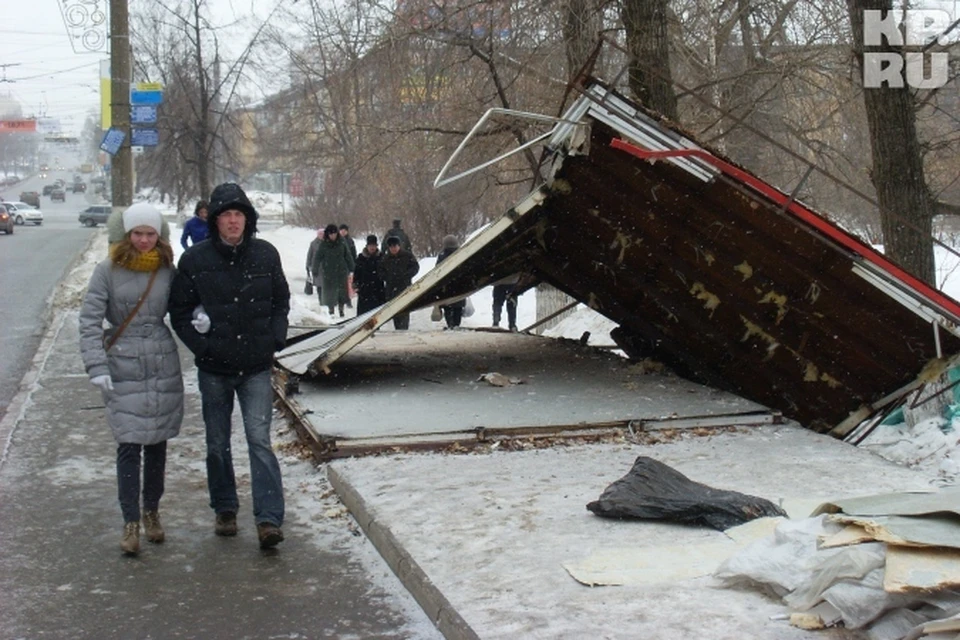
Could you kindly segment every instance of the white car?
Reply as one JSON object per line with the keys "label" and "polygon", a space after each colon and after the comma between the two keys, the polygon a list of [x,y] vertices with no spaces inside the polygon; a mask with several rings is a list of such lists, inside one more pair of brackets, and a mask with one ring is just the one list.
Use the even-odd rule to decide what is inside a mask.
{"label": "white car", "polygon": [[23,225],[28,222],[38,226],[42,224],[43,220],[43,215],[41,210],[23,202],[7,202],[3,202],[14,221],[18,225]]}

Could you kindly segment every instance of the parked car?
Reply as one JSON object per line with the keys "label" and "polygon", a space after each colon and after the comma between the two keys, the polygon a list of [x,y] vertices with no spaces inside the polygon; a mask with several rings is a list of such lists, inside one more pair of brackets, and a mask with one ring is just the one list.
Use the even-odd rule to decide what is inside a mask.
{"label": "parked car", "polygon": [[21,201],[15,202],[4,201],[2,203],[17,225],[23,225],[28,222],[38,226],[42,224],[43,220],[43,216],[41,210]]}
{"label": "parked car", "polygon": [[25,191],[20,193],[19,200],[32,206],[39,208],[40,204],[40,194],[35,191]]}
{"label": "parked car", "polygon": [[0,178],[0,186],[10,186],[15,184],[20,181],[19,177],[15,175],[11,175]]}
{"label": "parked car", "polygon": [[12,235],[14,231],[14,223],[13,219],[7,211],[6,207],[0,203],[0,231],[4,231],[8,235]]}
{"label": "parked car", "polygon": [[111,205],[93,205],[82,211],[79,215],[79,221],[85,226],[90,227],[94,227],[100,224],[106,224],[107,220],[111,213],[112,209]]}
{"label": "parked car", "polygon": [[47,196],[54,190],[58,188],[58,184],[47,184],[42,189],[42,195]]}
{"label": "parked car", "polygon": [[50,195],[51,201],[58,201],[65,202],[65,190],[59,187],[51,191]]}

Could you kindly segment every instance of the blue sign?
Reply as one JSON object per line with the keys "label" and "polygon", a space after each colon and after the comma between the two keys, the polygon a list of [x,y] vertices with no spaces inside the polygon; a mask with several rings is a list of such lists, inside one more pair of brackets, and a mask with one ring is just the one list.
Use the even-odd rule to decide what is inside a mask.
{"label": "blue sign", "polygon": [[131,105],[161,105],[163,92],[161,91],[147,91],[131,90],[130,95],[130,99]]}
{"label": "blue sign", "polygon": [[153,124],[157,122],[157,115],[158,111],[156,106],[150,105],[135,105],[131,107],[130,124]]}
{"label": "blue sign", "polygon": [[125,132],[120,129],[113,127],[111,127],[104,135],[99,148],[111,155],[115,155],[119,150],[125,138]]}
{"label": "blue sign", "polygon": [[131,145],[136,146],[157,146],[159,141],[159,133],[157,129],[153,128],[135,128],[131,130]]}

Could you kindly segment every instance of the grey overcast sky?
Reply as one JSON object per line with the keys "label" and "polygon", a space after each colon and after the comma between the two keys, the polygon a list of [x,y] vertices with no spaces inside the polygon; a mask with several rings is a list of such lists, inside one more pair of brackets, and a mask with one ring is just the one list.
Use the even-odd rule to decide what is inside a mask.
{"label": "grey overcast sky", "polygon": [[[23,118],[44,117],[59,119],[64,133],[79,134],[88,113],[99,115],[100,106],[99,85],[100,61],[109,59],[108,46],[97,47],[107,35],[106,15],[110,0],[2,0],[0,12],[0,110],[5,110],[11,99],[20,105]],[[252,7],[269,9],[277,0],[255,2],[228,0],[207,0],[215,23],[235,22],[241,14],[249,14]],[[151,2],[156,0],[130,0],[132,12],[136,2]]]}
{"label": "grey overcast sky", "polygon": [[[74,53],[60,8],[60,3],[73,0],[5,0],[0,21],[0,103],[8,103],[4,98],[11,98],[20,104],[23,117],[48,117],[59,118],[65,133],[79,133],[87,113],[91,111],[99,112],[99,61],[107,58],[106,47],[97,53]],[[105,35],[107,26],[100,24],[100,31]],[[107,5],[107,0],[100,0],[99,5]]]}

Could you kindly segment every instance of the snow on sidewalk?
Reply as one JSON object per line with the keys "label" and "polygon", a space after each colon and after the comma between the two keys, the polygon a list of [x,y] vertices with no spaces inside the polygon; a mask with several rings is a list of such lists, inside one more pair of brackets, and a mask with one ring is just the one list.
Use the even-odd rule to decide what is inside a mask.
{"label": "snow on sidewalk", "polygon": [[649,455],[708,485],[757,495],[788,506],[799,504],[792,517],[806,517],[813,505],[836,497],[929,487],[928,476],[899,467],[873,455],[791,424],[703,436],[690,435],[655,445],[603,444],[472,455],[401,455],[344,460],[331,463],[332,469],[364,498],[375,520],[388,529],[481,638],[657,638],[661,640],[771,638],[785,640],[813,637],[781,620],[769,619],[788,610],[778,602],[751,591],[724,589],[715,578],[662,575],[662,581],[636,586],[587,587],[573,580],[563,565],[620,555],[626,563],[638,548],[680,554],[727,540],[724,534],[710,529],[661,523],[607,520],[591,515],[584,506],[625,473],[638,455]]}

